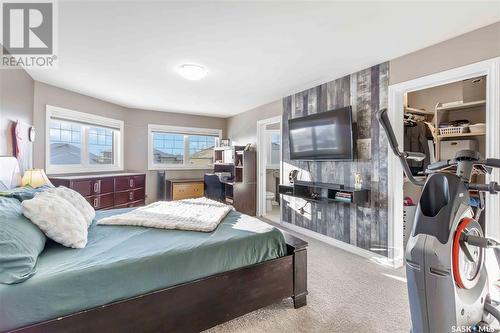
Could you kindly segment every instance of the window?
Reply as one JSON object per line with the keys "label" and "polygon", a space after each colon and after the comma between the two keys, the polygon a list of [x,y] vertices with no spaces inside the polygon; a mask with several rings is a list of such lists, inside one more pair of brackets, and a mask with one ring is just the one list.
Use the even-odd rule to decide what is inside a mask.
{"label": "window", "polygon": [[47,127],[46,168],[48,173],[61,173],[123,170],[123,161],[122,147],[123,139],[123,122],[118,120],[98,116],[60,108],[47,105]]}
{"label": "window", "polygon": [[82,129],[80,124],[77,124],[63,121],[51,120],[50,123],[50,164],[55,165],[81,165],[81,135]]}
{"label": "window", "polygon": [[266,169],[280,169],[281,153],[281,137],[280,130],[266,130]]}
{"label": "window", "polygon": [[280,144],[281,136],[279,132],[271,132],[270,137],[270,148],[269,146],[270,154],[268,164],[272,166],[279,166],[281,160],[280,151]]}
{"label": "window", "polygon": [[89,164],[113,165],[114,161],[113,146],[113,142],[114,132],[112,129],[99,127],[88,127],[89,139],[88,144],[89,150]]}
{"label": "window", "polygon": [[216,137],[212,136],[194,135],[187,136],[189,150],[189,154],[188,161],[189,165],[197,165],[195,166],[204,165],[209,165],[213,164],[213,150],[216,144]]}
{"label": "window", "polygon": [[221,131],[217,129],[182,128],[171,126],[155,125],[149,125],[149,170],[176,169],[201,169],[210,168],[213,164],[213,149],[218,143],[220,137]]}
{"label": "window", "polygon": [[184,156],[184,135],[180,134],[167,133],[157,132],[153,132],[154,149],[153,153],[154,159],[154,164],[170,164],[176,165],[183,164]]}

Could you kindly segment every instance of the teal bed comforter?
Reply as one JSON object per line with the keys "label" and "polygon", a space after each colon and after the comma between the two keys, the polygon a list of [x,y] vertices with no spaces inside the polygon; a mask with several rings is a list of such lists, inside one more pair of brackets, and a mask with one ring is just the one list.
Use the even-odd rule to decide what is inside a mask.
{"label": "teal bed comforter", "polygon": [[[55,318],[98,306],[218,273],[277,258],[286,254],[286,246],[283,236],[279,230],[259,220],[233,211],[228,214],[215,231],[207,233],[189,231],[167,230],[127,226],[99,226],[94,223],[89,230],[88,245],[83,249],[69,249],[54,243],[48,243],[38,259],[36,274],[24,282],[10,285],[0,285],[0,332]],[[97,212],[96,220],[115,214],[130,210],[129,208]]]}

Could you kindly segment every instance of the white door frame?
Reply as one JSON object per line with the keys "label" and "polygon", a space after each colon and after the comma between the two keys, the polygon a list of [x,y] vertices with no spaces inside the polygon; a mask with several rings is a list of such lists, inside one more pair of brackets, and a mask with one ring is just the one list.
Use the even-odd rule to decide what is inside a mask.
{"label": "white door frame", "polygon": [[[257,121],[257,216],[261,216],[265,215],[266,200],[264,191],[265,187],[265,182],[264,178],[266,171],[266,164],[265,166],[266,159],[265,155],[266,151],[264,146],[266,142],[265,134],[265,130],[266,126],[271,124],[280,123],[280,135],[282,135],[282,115],[273,117]],[[282,181],[282,158],[280,158],[280,182]],[[280,157],[282,156],[282,139],[280,142]],[[280,215],[280,221],[281,219],[281,213]]]}
{"label": "white door frame", "polygon": [[[480,76],[487,76],[486,85],[486,157],[500,158],[500,57],[499,57],[445,71],[389,86],[388,115],[399,143],[403,142],[403,103],[404,94],[409,92],[428,88]],[[401,267],[403,263],[404,252],[403,245],[403,171],[398,159],[388,147],[388,189],[388,236],[389,260],[394,267]],[[486,216],[490,217],[486,223],[487,234],[491,237],[500,238],[500,226],[494,220],[500,216],[500,196],[486,194]],[[500,181],[500,173],[496,169],[491,176],[486,178],[493,180]]]}

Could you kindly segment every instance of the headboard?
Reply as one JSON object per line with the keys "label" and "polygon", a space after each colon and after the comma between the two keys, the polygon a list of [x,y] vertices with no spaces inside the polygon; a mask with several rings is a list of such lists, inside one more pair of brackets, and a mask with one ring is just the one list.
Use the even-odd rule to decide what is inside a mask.
{"label": "headboard", "polygon": [[18,161],[15,157],[7,156],[0,156],[0,190],[5,190],[17,187],[21,185],[21,175]]}

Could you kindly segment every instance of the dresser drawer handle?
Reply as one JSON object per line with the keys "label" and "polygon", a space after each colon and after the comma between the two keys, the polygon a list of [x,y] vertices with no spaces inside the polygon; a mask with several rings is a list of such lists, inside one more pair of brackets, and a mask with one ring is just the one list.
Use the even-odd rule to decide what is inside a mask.
{"label": "dresser drawer handle", "polygon": [[133,188],[134,186],[134,181],[135,180],[131,179],[130,178],[129,183],[130,188]]}
{"label": "dresser drawer handle", "polygon": [[133,201],[134,195],[134,193],[133,192],[129,192],[129,201]]}
{"label": "dresser drawer handle", "polygon": [[93,188],[94,186],[93,190],[94,188],[94,193],[98,193],[99,189],[99,184],[97,181],[95,184],[94,182]]}
{"label": "dresser drawer handle", "polygon": [[99,198],[94,198],[93,203],[94,208],[98,208],[99,204]]}

